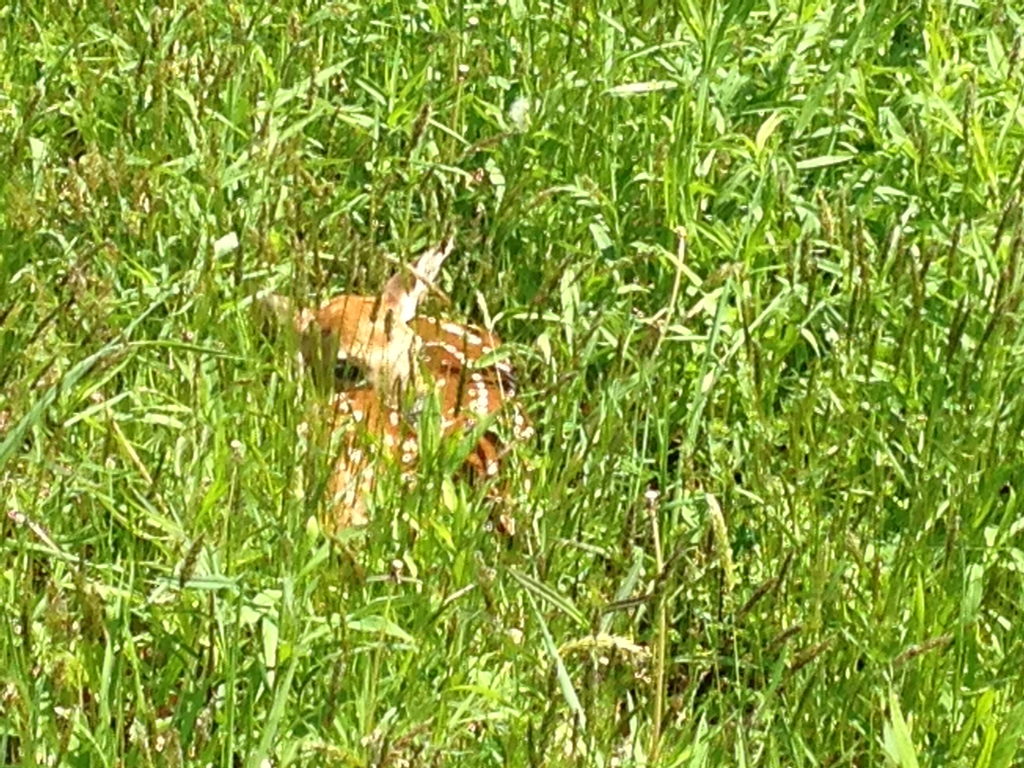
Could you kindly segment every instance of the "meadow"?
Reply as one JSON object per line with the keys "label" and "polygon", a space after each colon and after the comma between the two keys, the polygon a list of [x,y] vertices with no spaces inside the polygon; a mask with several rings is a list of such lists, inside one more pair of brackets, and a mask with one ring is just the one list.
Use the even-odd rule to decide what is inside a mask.
{"label": "meadow", "polygon": [[[0,6],[0,760],[19,766],[960,766],[1006,768],[1024,761],[1024,514],[1024,331],[1023,326],[1024,16],[1016,3],[819,0],[391,2],[11,1]],[[333,534],[322,527],[331,447],[294,349],[262,327],[253,304],[270,289],[311,306],[339,292],[374,292],[395,268],[450,233],[458,240],[428,310],[493,326],[506,342],[537,437],[515,449],[506,467],[515,535],[495,531],[482,490],[448,479],[441,462],[424,462],[415,490],[383,484],[369,526]]]}

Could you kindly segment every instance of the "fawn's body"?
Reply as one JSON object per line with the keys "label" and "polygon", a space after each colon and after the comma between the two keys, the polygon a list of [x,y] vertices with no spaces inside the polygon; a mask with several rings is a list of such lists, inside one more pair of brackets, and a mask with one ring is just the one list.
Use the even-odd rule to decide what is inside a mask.
{"label": "fawn's body", "polygon": [[[334,527],[367,523],[367,499],[372,494],[382,459],[396,462],[403,473],[410,473],[418,461],[420,450],[418,413],[427,397],[437,397],[442,438],[479,432],[479,438],[464,462],[470,476],[489,480],[499,473],[504,448],[496,433],[488,427],[515,394],[511,367],[503,361],[486,362],[502,344],[496,335],[482,329],[442,319],[416,316],[419,304],[451,249],[450,241],[423,254],[411,268],[390,278],[379,296],[341,295],[329,301],[316,311],[302,310],[294,316],[295,329],[301,334],[304,358],[359,370],[367,380],[362,386],[345,386],[333,396],[334,429],[342,431],[341,445],[328,487],[332,497]],[[533,432],[517,403],[510,405],[513,437],[527,438]]]}

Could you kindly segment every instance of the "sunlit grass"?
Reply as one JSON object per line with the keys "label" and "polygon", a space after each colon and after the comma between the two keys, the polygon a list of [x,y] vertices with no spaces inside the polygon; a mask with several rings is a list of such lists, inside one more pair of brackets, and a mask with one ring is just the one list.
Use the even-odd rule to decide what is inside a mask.
{"label": "sunlit grass", "polygon": [[[269,4],[14,4],[0,9],[0,491],[4,508],[0,549],[0,756],[17,765],[771,765],[1014,765],[1024,728],[1021,631],[1024,344],[1020,319],[1024,138],[1019,11],[1002,4],[650,4],[295,4]],[[441,280],[453,316],[491,323],[508,343],[538,436],[508,462],[517,532],[510,540],[493,530],[478,490],[425,479],[414,492],[381,493],[370,527],[331,540],[318,529],[331,452],[310,388],[286,348],[265,336],[252,303],[270,289],[311,304],[340,291],[374,291],[395,266],[452,231],[459,242]]]}

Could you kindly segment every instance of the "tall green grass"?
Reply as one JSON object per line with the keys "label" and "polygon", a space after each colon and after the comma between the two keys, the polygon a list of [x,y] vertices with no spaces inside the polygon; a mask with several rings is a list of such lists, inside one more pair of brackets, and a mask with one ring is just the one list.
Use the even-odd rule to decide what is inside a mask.
{"label": "tall green grass", "polygon": [[[0,530],[0,756],[13,765],[177,765],[1014,766],[1024,731],[1021,510],[1024,356],[1020,307],[1024,122],[1020,8],[998,2],[902,4],[886,2],[477,3],[55,3],[0,5]],[[251,303],[269,289],[311,304],[340,291],[374,291],[399,262],[453,230],[459,243],[441,281],[454,306],[435,310],[493,325],[509,344],[538,436],[510,459],[515,537],[491,531],[486,504],[472,488],[425,478],[414,492],[381,493],[370,527],[331,540],[318,529],[331,451],[311,390],[286,347],[265,337]]]}

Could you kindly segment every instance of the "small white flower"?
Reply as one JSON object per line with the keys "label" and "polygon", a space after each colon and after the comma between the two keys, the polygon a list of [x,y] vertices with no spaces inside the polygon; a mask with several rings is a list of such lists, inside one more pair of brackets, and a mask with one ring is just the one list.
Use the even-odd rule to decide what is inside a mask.
{"label": "small white flower", "polygon": [[514,101],[509,109],[509,118],[514,128],[519,131],[525,131],[529,128],[532,121],[531,115],[532,109],[531,99],[521,96]]}

